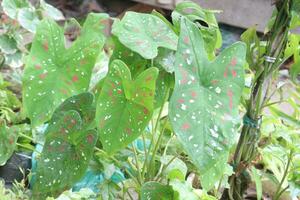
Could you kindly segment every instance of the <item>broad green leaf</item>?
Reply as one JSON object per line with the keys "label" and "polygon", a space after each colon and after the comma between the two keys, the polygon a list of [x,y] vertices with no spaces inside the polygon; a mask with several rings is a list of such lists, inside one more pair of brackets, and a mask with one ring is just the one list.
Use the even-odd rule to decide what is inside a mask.
{"label": "broad green leaf", "polygon": [[173,200],[173,195],[174,193],[172,187],[167,185],[164,185],[158,182],[148,182],[144,184],[143,183],[141,190],[141,200]]}
{"label": "broad green leaf", "polygon": [[121,43],[125,45],[128,48],[138,53],[143,57],[147,59],[152,59],[156,57],[158,53],[158,47],[162,47],[173,50],[176,50],[178,37],[168,25],[163,22],[159,17],[149,14],[145,14],[133,12],[126,12],[125,16],[120,20],[116,20],[113,25],[112,32],[115,36],[117,36]]}
{"label": "broad green leaf", "polygon": [[135,80],[132,80],[130,72],[126,64],[119,60],[116,60],[111,63],[109,72],[106,78],[97,103],[96,118],[100,135],[100,139],[105,150],[111,154],[125,147],[136,139],[144,130],[152,116],[155,90],[155,84],[158,73],[157,68],[151,67],[139,74]]}
{"label": "broad green leaf", "polygon": [[5,165],[7,160],[11,157],[15,149],[17,140],[18,138],[17,129],[14,127],[8,127],[3,123],[0,120],[0,166],[1,166]]}
{"label": "broad green leaf", "polygon": [[201,200],[200,196],[197,194],[191,184],[187,182],[181,181],[175,179],[175,180],[170,181],[170,184],[175,192],[174,199],[175,200]]}
{"label": "broad green leaf", "polygon": [[[162,105],[164,101],[166,91],[168,87],[170,87],[172,80],[172,76],[171,74],[174,70],[175,55],[174,51],[166,49],[159,48],[158,52],[158,56],[153,60],[153,65],[161,70],[160,71],[156,83],[155,99],[154,106],[156,108]],[[112,55],[110,59],[110,64],[113,60],[118,59],[123,61],[129,68],[131,73],[132,78],[134,79],[143,71],[147,68],[150,64],[149,60],[144,59],[143,57],[127,48],[115,37],[113,37],[114,45],[114,50]]]}
{"label": "broad green leaf", "polygon": [[226,168],[229,151],[232,145],[234,136],[236,131],[234,122],[238,115],[238,107],[244,84],[244,67],[246,50],[244,44],[239,42],[226,49],[213,61],[209,61],[204,47],[204,43],[201,32],[199,32],[197,26],[188,20],[183,18],[181,25],[181,31],[178,48],[176,56],[175,73],[175,86],[169,107],[169,115],[175,135],[177,135],[185,150],[199,170],[200,174],[201,184],[207,191],[212,188],[217,181],[219,181]]}
{"label": "broad green leaf", "polygon": [[35,33],[37,27],[40,22],[40,21],[36,12],[33,8],[23,8],[19,10],[18,14],[17,19],[21,26],[27,30],[33,33]]}
{"label": "broad green leaf", "polygon": [[48,4],[43,0],[41,0],[40,3],[41,7],[43,11],[43,15],[53,19],[54,20],[63,20],[65,19],[61,11],[52,6],[53,5]]}
{"label": "broad green leaf", "polygon": [[205,41],[204,46],[208,54],[208,57],[211,61],[215,56],[215,51],[216,49],[221,47],[222,43],[222,38],[221,33],[219,29],[217,21],[215,17],[215,13],[217,13],[220,11],[213,10],[209,10],[201,8],[197,3],[189,1],[185,1],[177,4],[175,9],[172,13],[172,18],[175,28],[176,26],[179,31],[180,29],[180,22],[181,16],[184,16],[195,23],[198,26],[204,40]]}
{"label": "broad green leaf", "polygon": [[90,80],[93,67],[97,57],[104,43],[105,38],[101,31],[104,29],[103,20],[108,17],[106,14],[90,14],[87,18],[84,24],[79,37],[69,49],[65,49],[63,29],[58,26],[53,20],[45,20],[40,23],[32,45],[30,54],[27,59],[23,79],[23,94],[24,106],[27,114],[31,120],[33,126],[39,125],[48,120],[49,120],[55,108],[68,97],[81,93],[88,90]]}
{"label": "broad green leaf", "polygon": [[19,9],[23,8],[27,8],[31,6],[27,0],[3,0],[1,4],[2,7],[4,12],[11,18],[13,19],[17,19],[17,17]]}
{"label": "broad green leaf", "polygon": [[[62,192],[70,188],[73,184],[81,179],[87,168],[90,160],[93,154],[93,149],[97,140],[97,133],[95,129],[88,129],[86,123],[90,121],[90,116],[94,113],[92,104],[93,100],[92,94],[88,93],[83,93],[68,99],[55,111],[50,123],[45,132],[46,136],[46,139],[40,159],[38,160],[37,169],[35,176],[36,182],[33,187],[33,195],[35,199],[42,199],[48,196],[57,196]],[[81,105],[85,99],[86,105]]]}
{"label": "broad green leaf", "polygon": [[5,53],[6,54],[12,54],[16,52],[17,50],[17,44],[15,39],[6,34],[2,34],[4,35],[0,35],[0,48],[1,52]]}
{"label": "broad green leaf", "polygon": [[[165,170],[166,177],[171,180],[176,179],[183,181],[185,180],[185,177],[187,173],[187,169],[188,170],[186,165],[181,159],[177,158],[175,158],[168,166]],[[167,165],[173,157],[174,156],[169,155],[165,155],[167,156],[161,158],[161,160],[162,164]]]}

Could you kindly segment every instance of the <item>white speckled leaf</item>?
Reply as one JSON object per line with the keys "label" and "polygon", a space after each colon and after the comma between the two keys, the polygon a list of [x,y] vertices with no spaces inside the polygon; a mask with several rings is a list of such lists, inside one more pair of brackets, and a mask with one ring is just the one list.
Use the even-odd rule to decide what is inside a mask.
{"label": "white speckled leaf", "polygon": [[98,99],[96,113],[96,121],[98,125],[98,129],[100,134],[100,139],[105,150],[111,154],[125,147],[137,138],[144,130],[152,116],[155,90],[155,84],[158,74],[158,69],[153,67],[149,68],[138,75],[136,79],[132,80],[130,70],[121,60],[116,60],[111,63],[109,71],[104,83],[102,90]]}
{"label": "white speckled leaf", "polygon": [[30,54],[27,59],[25,69],[23,80],[23,94],[24,106],[27,114],[31,121],[33,126],[41,124],[50,119],[54,110],[64,99],[82,92],[87,91],[89,84],[93,67],[100,50],[103,46],[105,38],[102,32],[104,28],[103,22],[108,16],[105,14],[90,14],[87,18],[81,31],[80,36],[69,49],[65,49],[63,29],[57,25],[54,21],[48,20],[42,21],[39,25],[32,45]]}
{"label": "white speckled leaf", "polygon": [[16,19],[18,14],[19,10],[23,8],[27,8],[31,7],[28,1],[26,0],[3,0],[1,3],[2,8],[5,14],[9,16],[10,18],[15,19]]}
{"label": "white speckled leaf", "polygon": [[[83,176],[87,168],[93,153],[93,149],[97,140],[97,133],[95,129],[88,130],[87,125],[95,112],[94,108],[92,104],[93,100],[93,95],[89,93],[83,93],[68,99],[56,110],[46,131],[46,139],[41,156],[38,160],[37,169],[35,177],[36,181],[33,190],[33,195],[35,199],[42,199],[48,196],[57,196],[62,192],[70,187]],[[85,99],[85,104],[82,104]]]}
{"label": "white speckled leaf", "polygon": [[178,37],[170,27],[162,21],[159,17],[149,14],[145,14],[133,12],[127,12],[120,22],[120,20],[116,20],[113,25],[112,33],[117,36],[121,43],[130,49],[138,53],[142,56],[147,59],[152,59],[156,57],[158,53],[158,47],[162,47],[173,50],[176,50]]}
{"label": "white speckled leaf", "polygon": [[191,22],[183,18],[181,25],[181,30],[175,66],[175,88],[170,102],[169,111],[169,115],[174,131],[178,137],[187,153],[198,168],[200,172],[201,185],[207,190],[211,189],[214,185],[221,177],[226,168],[229,151],[234,141],[235,126],[234,121],[238,114],[238,106],[244,84],[244,73],[243,66],[245,62],[245,57],[246,49],[244,44],[239,42],[226,49],[214,60],[210,62],[207,57],[202,36],[197,27]]}

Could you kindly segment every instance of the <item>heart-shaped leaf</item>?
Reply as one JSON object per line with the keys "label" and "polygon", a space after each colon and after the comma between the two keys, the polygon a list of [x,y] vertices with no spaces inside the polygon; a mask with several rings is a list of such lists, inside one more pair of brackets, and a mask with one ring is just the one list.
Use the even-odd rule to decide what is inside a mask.
{"label": "heart-shaped leaf", "polygon": [[141,200],[173,200],[173,194],[174,194],[173,190],[171,186],[164,185],[158,182],[148,182],[144,184],[143,185],[141,189]]}
{"label": "heart-shaped leaf", "polygon": [[10,128],[5,125],[5,124],[0,122],[0,166],[1,166],[5,165],[7,160],[10,158],[14,151],[16,146],[16,144],[18,137],[17,133],[17,129],[13,127]]}
{"label": "heart-shaped leaf", "polygon": [[234,125],[234,120],[238,114],[238,106],[244,84],[244,67],[246,50],[244,44],[239,42],[226,49],[212,62],[208,60],[201,32],[199,32],[197,26],[183,17],[181,24],[181,30],[178,48],[176,56],[175,73],[175,88],[170,102],[169,111],[169,115],[174,131],[181,142],[185,150],[198,168],[200,172],[201,185],[207,190],[211,189],[216,182],[221,178],[226,167],[229,151],[232,145],[235,131]]}
{"label": "heart-shaped leaf", "polygon": [[[93,154],[93,149],[97,140],[97,133],[95,129],[88,130],[85,124],[93,113],[92,108],[93,96],[89,93],[84,93],[67,99],[55,112],[45,133],[46,135],[46,139],[40,159],[38,160],[37,171],[35,176],[36,180],[33,190],[33,195],[37,200],[49,196],[57,196],[65,190],[70,188],[74,183],[82,178],[88,166],[90,160]],[[84,100],[87,100],[86,105],[82,105]]]}
{"label": "heart-shaped leaf", "polygon": [[171,180],[176,179],[180,179],[178,180],[184,181],[188,170],[186,164],[181,160],[182,159],[176,158],[170,163],[169,163],[173,158],[173,156],[169,155],[165,155],[167,156],[161,157],[161,160],[162,164],[167,165],[168,163],[168,165],[164,172],[165,173],[167,178]]}
{"label": "heart-shaped leaf", "polygon": [[190,183],[186,181],[180,181],[176,179],[170,181],[170,186],[171,184],[173,191],[174,189],[174,199],[177,200],[186,200],[184,199],[193,200],[202,200],[202,198],[197,194],[195,189],[192,187],[191,183]]}
{"label": "heart-shaped leaf", "polygon": [[197,3],[189,1],[184,1],[177,4],[175,9],[172,13],[172,20],[174,24],[174,26],[178,28],[179,30],[181,16],[184,16],[195,23],[199,28],[199,31],[204,35],[202,35],[205,42],[204,45],[208,55],[208,57],[211,61],[215,56],[215,51],[216,49],[221,47],[222,42],[222,38],[221,33],[219,29],[217,21],[215,17],[215,13],[217,13],[220,11],[211,10],[207,10],[200,7]]}
{"label": "heart-shaped leaf", "polygon": [[100,139],[105,150],[111,154],[125,147],[138,137],[144,130],[152,116],[155,90],[155,84],[158,73],[158,69],[153,67],[149,68],[141,73],[135,80],[131,79],[130,69],[120,60],[116,60],[111,63],[109,72],[105,80],[102,90],[98,99],[97,106],[96,120],[98,124],[98,128],[100,132]]}
{"label": "heart-shaped leaf", "polygon": [[27,30],[33,33],[35,33],[37,27],[40,22],[39,17],[38,19],[38,14],[36,12],[34,8],[23,8],[19,10],[17,19],[21,26]]}
{"label": "heart-shaped leaf", "polygon": [[18,11],[23,8],[27,8],[31,7],[31,6],[27,0],[3,0],[1,4],[2,7],[4,12],[11,18],[14,19],[16,19],[18,14]]}
{"label": "heart-shaped leaf", "polygon": [[38,125],[50,119],[54,110],[64,99],[82,92],[87,91],[89,84],[93,67],[100,50],[103,46],[105,38],[101,31],[104,29],[103,21],[108,17],[106,14],[90,14],[87,18],[84,24],[79,37],[69,49],[65,49],[63,29],[58,26],[54,21],[48,20],[42,21],[39,26],[32,45],[30,54],[27,60],[23,80],[23,97],[25,109],[34,126]]}
{"label": "heart-shaped leaf", "polygon": [[162,21],[159,17],[149,14],[144,14],[133,12],[127,12],[120,22],[120,20],[116,20],[113,25],[112,33],[117,36],[121,43],[130,49],[138,53],[143,57],[147,59],[152,59],[156,57],[158,53],[158,47],[162,47],[173,50],[176,50],[178,37],[170,27]]}
{"label": "heart-shaped leaf", "polygon": [[41,0],[40,3],[41,7],[43,11],[43,15],[53,19],[56,20],[63,20],[65,19],[61,11],[52,6],[53,5],[48,4],[43,0]]}

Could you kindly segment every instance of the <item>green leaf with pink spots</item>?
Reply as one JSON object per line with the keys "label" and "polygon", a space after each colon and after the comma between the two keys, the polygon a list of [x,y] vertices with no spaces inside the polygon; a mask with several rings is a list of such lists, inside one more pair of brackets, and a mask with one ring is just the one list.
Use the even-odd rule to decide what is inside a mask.
{"label": "green leaf with pink spots", "polygon": [[16,143],[18,138],[17,129],[16,127],[7,127],[4,123],[0,121],[0,166],[1,166],[5,165],[7,161],[12,155],[16,147]]}
{"label": "green leaf with pink spots", "polygon": [[31,120],[33,126],[41,124],[49,120],[52,115],[55,108],[67,98],[85,91],[88,89],[92,71],[97,57],[104,43],[105,39],[103,32],[104,26],[104,22],[109,17],[105,14],[90,14],[87,18],[81,30],[80,35],[70,48],[66,49],[63,29],[51,20],[43,20],[38,27],[28,58],[27,57],[23,81],[23,97],[25,110],[28,116]]}
{"label": "green leaf with pink spots", "polygon": [[70,110],[74,110],[78,112],[80,114],[81,118],[83,121],[84,128],[90,126],[93,121],[95,117],[95,113],[96,111],[94,99],[95,99],[93,94],[89,92],[85,92],[78,95],[73,96],[65,100],[54,112],[52,118],[52,120],[60,116],[62,112],[66,112]]}
{"label": "green leaf with pink spots", "polygon": [[[93,107],[93,95],[89,93],[83,93],[68,99],[56,110],[46,131],[46,139],[41,156],[38,160],[37,169],[35,176],[35,183],[33,189],[33,195],[35,199],[42,199],[48,196],[57,196],[63,191],[71,188],[73,184],[80,180],[84,174],[88,166],[90,160],[93,154],[93,150],[97,140],[97,131],[94,129],[88,129],[87,125],[93,117],[94,110]],[[85,101],[85,105],[82,105],[83,101]]]}
{"label": "green leaf with pink spots", "polygon": [[158,74],[158,69],[154,67],[149,68],[140,74],[133,80],[132,80],[130,71],[126,64],[119,60],[116,60],[111,63],[109,71],[104,83],[102,90],[98,99],[96,113],[96,122],[100,135],[100,139],[105,150],[111,154],[125,147],[136,139],[144,130],[152,116],[155,91],[155,85]]}
{"label": "green leaf with pink spots", "polygon": [[112,32],[115,36],[117,36],[121,43],[133,51],[139,53],[143,57],[147,59],[152,59],[156,57],[158,53],[158,47],[162,47],[173,50],[176,50],[178,37],[170,27],[166,24],[158,17],[154,15],[149,14],[145,14],[133,12],[126,12],[125,16],[120,20],[116,19],[113,25]]}
{"label": "green leaf with pink spots", "polygon": [[244,69],[246,49],[245,45],[240,42],[234,44],[225,50],[217,57],[213,61],[209,61],[204,45],[203,36],[198,30],[198,27],[184,17],[181,22],[181,29],[175,65],[175,86],[169,107],[169,115],[173,129],[183,146],[187,154],[189,155],[200,172],[201,185],[207,190],[211,189],[216,182],[220,180],[227,165],[227,161],[230,149],[234,141],[236,129],[235,128],[235,122],[238,117],[238,107],[244,84]]}

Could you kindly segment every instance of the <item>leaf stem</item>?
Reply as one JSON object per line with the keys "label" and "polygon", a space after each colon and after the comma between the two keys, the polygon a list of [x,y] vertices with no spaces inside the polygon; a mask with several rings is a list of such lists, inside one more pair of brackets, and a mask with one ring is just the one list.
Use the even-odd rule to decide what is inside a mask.
{"label": "leaf stem", "polygon": [[160,181],[162,176],[161,176],[167,168],[178,156],[176,155],[174,155],[169,161],[166,165],[163,165],[161,172],[156,175],[155,179],[156,181]]}
{"label": "leaf stem", "polygon": [[134,154],[135,161],[135,165],[137,169],[138,177],[138,179],[141,185],[142,185],[143,182],[141,174],[142,173],[139,165],[138,157],[136,149],[133,143],[130,145],[132,146],[132,150]]}
{"label": "leaf stem", "polygon": [[153,156],[152,155],[149,165],[150,163],[150,167],[152,170],[155,166],[155,158],[154,158],[157,152],[161,142],[162,137],[164,133],[167,123],[167,122],[168,121],[166,117],[164,124],[163,123],[163,127],[160,133],[156,143],[152,154]]}
{"label": "leaf stem", "polygon": [[94,147],[95,150],[99,152],[104,154],[117,164],[119,168],[123,168],[125,171],[130,177],[137,185],[140,185],[139,181],[136,178],[129,170],[120,163],[120,161],[119,161],[115,158],[113,156],[109,156],[106,152],[101,149],[97,147]]}
{"label": "leaf stem", "polygon": [[[161,105],[156,122],[154,127],[153,130],[151,141],[148,152],[150,152],[153,145],[155,139],[154,135],[157,133],[158,125],[159,125],[161,116],[166,102],[167,102],[169,94],[170,88],[168,87],[165,91],[163,104]],[[155,157],[158,146],[162,137],[162,134],[164,133],[161,132],[157,140],[151,156],[148,168],[150,170],[149,174],[152,176],[154,176],[154,170],[155,166],[153,165],[153,161],[155,165]],[[149,176],[148,178],[150,178]]]}
{"label": "leaf stem", "polygon": [[291,149],[289,156],[288,155],[288,160],[284,173],[279,185],[278,186],[274,196],[274,200],[278,200],[281,195],[284,192],[280,192],[281,190],[281,188],[285,180],[287,175],[288,175],[288,173],[292,159],[293,155],[293,151]]}
{"label": "leaf stem", "polygon": [[34,139],[31,137],[24,134],[20,132],[19,131],[18,135],[27,139],[33,142],[34,142]]}
{"label": "leaf stem", "polygon": [[16,143],[16,145],[21,147],[35,152],[39,154],[40,156],[40,152],[36,151],[35,148],[30,147],[19,143]]}

